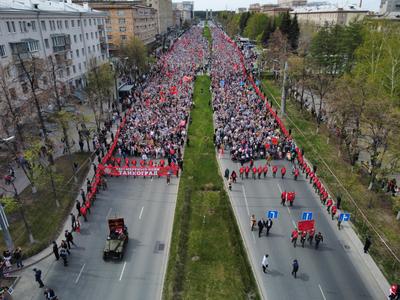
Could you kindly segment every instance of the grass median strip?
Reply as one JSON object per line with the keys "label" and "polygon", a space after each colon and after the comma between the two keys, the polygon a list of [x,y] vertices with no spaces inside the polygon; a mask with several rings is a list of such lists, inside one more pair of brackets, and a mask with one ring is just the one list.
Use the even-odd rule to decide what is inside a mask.
{"label": "grass median strip", "polygon": [[184,169],[180,181],[169,260],[164,289],[164,299],[259,299],[258,292],[253,274],[247,258],[236,221],[218,169],[213,142],[213,128],[210,87],[210,78],[206,76],[198,76],[195,82],[194,97],[195,107],[192,111],[192,123],[189,127],[190,146],[185,148]]}
{"label": "grass median strip", "polygon": [[[368,190],[368,178],[360,173],[359,166],[352,169],[350,165],[338,156],[339,147],[335,141],[334,137],[330,135],[326,127],[323,125],[317,134],[316,129],[316,124],[308,112],[300,111],[293,101],[287,101],[287,114],[293,122],[301,131],[295,130],[293,125],[286,117],[284,121],[287,127],[292,129],[293,136],[299,146],[305,150],[305,154],[308,160],[314,165],[318,165],[318,174],[334,195],[341,195],[343,200],[342,203],[343,208],[351,213],[352,222],[355,226],[360,237],[363,240],[367,234],[371,235],[373,240],[373,245],[370,252],[375,261],[388,279],[394,282],[398,281],[400,277],[400,265],[396,263],[389,251],[384,247],[379,238],[368,226],[353,205],[343,189],[322,162],[323,159],[328,164],[330,169],[334,171],[335,175],[343,184],[357,204],[370,221],[372,221],[375,228],[385,235],[386,241],[397,255],[400,256],[400,237],[397,232],[400,232],[400,225],[391,209],[390,197],[381,193]],[[270,99],[274,96],[279,102],[280,98],[280,92],[278,87],[270,80],[263,80],[263,90]],[[277,107],[274,101],[273,106]],[[371,203],[372,208],[368,208]]]}

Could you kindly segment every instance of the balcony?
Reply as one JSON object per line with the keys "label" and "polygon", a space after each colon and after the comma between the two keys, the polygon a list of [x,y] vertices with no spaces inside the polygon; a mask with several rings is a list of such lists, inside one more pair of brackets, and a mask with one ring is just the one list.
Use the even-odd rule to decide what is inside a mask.
{"label": "balcony", "polygon": [[51,37],[53,45],[53,52],[56,53],[68,51],[72,48],[71,47],[70,36],[66,34],[57,34],[55,35],[51,35]]}
{"label": "balcony", "polygon": [[100,31],[104,31],[104,25],[103,24],[99,24],[98,27],[99,32]]}
{"label": "balcony", "polygon": [[39,51],[39,42],[38,40],[30,39],[26,39],[24,40],[19,41],[21,42],[16,42],[10,43],[10,46],[13,58],[16,61],[29,59],[33,57],[35,53]]}

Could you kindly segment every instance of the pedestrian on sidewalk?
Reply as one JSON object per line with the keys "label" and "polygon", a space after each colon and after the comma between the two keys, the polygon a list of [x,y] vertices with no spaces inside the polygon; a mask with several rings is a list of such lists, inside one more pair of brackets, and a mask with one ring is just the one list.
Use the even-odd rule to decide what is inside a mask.
{"label": "pedestrian on sidewalk", "polygon": [[292,272],[291,274],[295,277],[293,278],[297,278],[297,273],[299,269],[299,264],[297,259],[294,259],[292,265]]}
{"label": "pedestrian on sidewalk", "polygon": [[16,247],[18,248],[14,251],[13,256],[16,262],[17,268],[21,268],[23,267],[22,260],[22,251],[21,247]]}
{"label": "pedestrian on sidewalk", "polygon": [[252,214],[251,219],[251,230],[252,232],[256,224],[256,219],[254,214]]}
{"label": "pedestrian on sidewalk", "polygon": [[85,222],[87,222],[87,210],[86,206],[83,206],[80,208],[81,216],[83,216]]}
{"label": "pedestrian on sidewalk", "polygon": [[81,205],[79,201],[80,200],[76,200],[76,205],[75,206],[78,213],[77,214],[78,218],[80,215],[80,211]]}
{"label": "pedestrian on sidewalk", "polygon": [[263,221],[264,224],[264,228],[265,226],[267,230],[266,235],[267,237],[269,234],[269,232],[272,227],[273,223],[272,219],[270,218],[269,217],[267,221]]}
{"label": "pedestrian on sidewalk", "polygon": [[262,220],[260,219],[258,222],[259,237],[260,239],[263,229],[264,225]]}
{"label": "pedestrian on sidewalk", "polygon": [[94,174],[96,174],[97,168],[96,164],[94,163],[92,163]]}
{"label": "pedestrian on sidewalk", "polygon": [[43,282],[41,278],[42,271],[39,269],[34,268],[33,270],[35,274],[35,281],[39,283],[39,288],[45,287],[44,286]]}
{"label": "pedestrian on sidewalk", "polygon": [[[65,240],[62,240],[61,243],[60,248],[62,248],[66,250],[66,254],[67,252],[69,256],[70,254],[70,250],[69,252],[68,246]],[[61,254],[61,251],[60,252]]]}
{"label": "pedestrian on sidewalk", "polygon": [[80,233],[80,227],[81,227],[79,219],[77,218],[75,222],[75,232]]}
{"label": "pedestrian on sidewalk", "polygon": [[67,255],[67,251],[66,249],[62,247],[61,249],[60,247],[60,254],[59,254],[63,261],[63,264],[65,267],[68,266]]}
{"label": "pedestrian on sidewalk", "polygon": [[71,227],[74,232],[75,229],[75,221],[76,219],[74,214],[72,213],[70,213],[71,219]]}
{"label": "pedestrian on sidewalk", "polygon": [[91,189],[91,180],[90,182],[89,178],[87,178],[87,183],[86,181],[87,189],[87,193],[90,193]]}
{"label": "pedestrian on sidewalk", "polygon": [[366,238],[364,245],[364,253],[368,253],[369,249],[372,244],[372,241],[370,236],[368,235]]}
{"label": "pedestrian on sidewalk", "polygon": [[65,236],[67,243],[69,249],[71,249],[71,248],[70,244],[74,245],[76,248],[77,246],[73,241],[73,236],[71,231],[70,233],[67,229],[65,232]]}
{"label": "pedestrian on sidewalk", "polygon": [[53,246],[53,252],[55,256],[56,260],[59,260],[60,256],[59,255],[59,249],[57,243],[54,241],[52,242]]}
{"label": "pedestrian on sidewalk", "polygon": [[267,254],[266,253],[263,257],[262,262],[262,268],[264,273],[268,273],[266,271],[268,267],[269,263],[268,264],[268,259],[269,255]]}
{"label": "pedestrian on sidewalk", "polygon": [[80,152],[83,152],[84,150],[84,143],[82,139],[80,138],[79,137],[79,142]]}
{"label": "pedestrian on sidewalk", "polygon": [[86,197],[85,193],[83,189],[80,189],[80,194],[82,199],[82,203],[85,203],[86,201]]}

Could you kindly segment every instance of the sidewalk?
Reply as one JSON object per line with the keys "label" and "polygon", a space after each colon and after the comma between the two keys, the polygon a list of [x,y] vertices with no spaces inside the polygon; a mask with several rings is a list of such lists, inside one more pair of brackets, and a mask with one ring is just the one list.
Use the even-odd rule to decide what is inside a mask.
{"label": "sidewalk", "polygon": [[[12,287],[14,291],[12,296],[16,299],[32,299],[34,294],[32,290],[37,289],[37,283],[35,282],[33,268],[36,267],[42,271],[42,279],[46,285],[45,278],[47,273],[50,268],[56,261],[52,249],[52,243],[48,247],[37,254],[22,261],[24,266],[22,269],[16,269],[14,264],[12,270],[8,273],[12,276],[18,276],[14,287]],[[65,230],[71,230],[71,222],[69,217],[68,217],[62,228],[62,229],[56,241],[59,246],[61,241],[65,239],[64,234]],[[22,174],[22,175],[18,182],[20,191],[29,186],[29,182],[22,170],[18,169]],[[59,148],[55,152],[55,158],[59,157],[63,155],[62,151],[63,147],[63,143],[58,143]],[[118,121],[110,127],[114,135],[119,126],[120,122]],[[75,135],[70,135],[71,140],[72,139],[78,140],[78,134],[75,128],[71,128],[72,132],[75,132]],[[91,179],[94,175],[94,171],[91,166],[86,177]],[[81,188],[86,191],[86,182],[85,179],[82,183]],[[73,148],[73,152],[79,151],[78,143],[75,143],[75,147]],[[75,200],[81,200],[79,192],[76,196]],[[76,214],[75,205],[71,212]],[[110,135],[108,135],[106,140],[110,141],[111,139]],[[81,222],[81,228],[85,226],[85,222]],[[97,159],[92,162],[97,165]],[[17,186],[17,179],[15,182]]]}

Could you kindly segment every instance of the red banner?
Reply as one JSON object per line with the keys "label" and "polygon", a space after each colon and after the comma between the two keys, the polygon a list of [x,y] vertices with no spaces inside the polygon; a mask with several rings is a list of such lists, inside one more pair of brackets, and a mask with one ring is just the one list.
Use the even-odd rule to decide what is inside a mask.
{"label": "red banner", "polygon": [[163,176],[167,176],[168,174],[172,175],[176,175],[179,169],[179,167],[175,165],[171,166],[163,167],[152,167],[148,166],[144,167],[117,167],[109,165],[104,167],[104,174],[112,176],[141,176],[148,177]]}
{"label": "red banner", "polygon": [[298,221],[298,230],[303,231],[308,231],[314,228],[315,226],[315,220],[309,220],[305,221]]}

